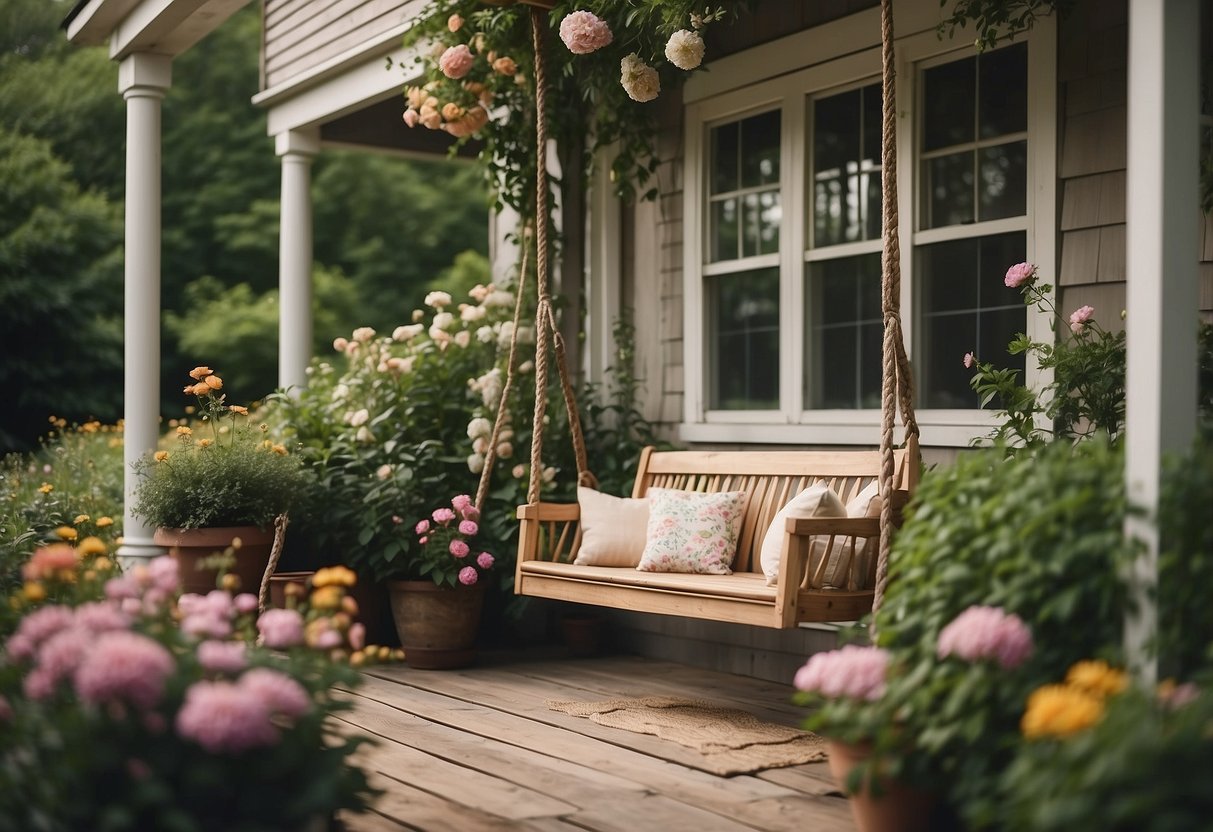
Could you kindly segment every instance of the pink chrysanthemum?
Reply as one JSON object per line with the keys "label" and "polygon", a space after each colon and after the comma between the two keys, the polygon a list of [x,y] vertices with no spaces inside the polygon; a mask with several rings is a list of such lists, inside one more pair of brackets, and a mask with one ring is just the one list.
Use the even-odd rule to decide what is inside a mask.
{"label": "pink chrysanthemum", "polygon": [[23,618],[15,633],[11,636],[6,644],[6,652],[13,661],[24,661],[32,657],[40,644],[57,633],[72,626],[76,622],[72,608],[60,605],[48,605],[35,610]]}
{"label": "pink chrysanthemum", "polygon": [[110,701],[124,701],[143,708],[150,708],[159,702],[163,692],[165,681],[175,668],[173,656],[166,647],[150,638],[136,633],[117,631],[101,635],[74,674],[74,684],[78,696],[85,702],[98,703]]}
{"label": "pink chrysanthemum", "polygon": [[467,75],[474,62],[474,57],[467,45],[459,44],[445,50],[439,59],[439,67],[443,74],[452,79],[460,79]]}
{"label": "pink chrysanthemum", "polygon": [[308,712],[312,704],[311,698],[305,688],[296,680],[278,671],[265,667],[251,669],[242,675],[237,683],[239,687],[256,695],[271,713],[295,719]]}
{"label": "pink chrysanthemum", "polygon": [[814,654],[803,667],[797,671],[794,681],[795,688],[804,691],[817,692],[828,698],[846,697],[855,699],[876,700],[883,695],[885,688],[885,677],[890,654],[882,648],[848,645],[836,650]]}
{"label": "pink chrysanthemum", "polygon": [[182,632],[192,637],[201,638],[224,639],[232,634],[232,626],[230,621],[207,610],[203,610],[183,617],[180,626]]}
{"label": "pink chrysanthemum", "polygon": [[449,544],[448,548],[451,555],[457,558],[462,558],[467,556],[470,550],[468,544],[461,540],[452,540]]}
{"label": "pink chrysanthemum", "polygon": [[229,682],[213,682],[201,681],[195,683],[187,690],[184,703],[176,718],[175,727],[181,737],[196,742],[208,751],[214,753],[237,754],[253,749],[275,745],[280,734],[272,723],[270,710],[256,692]]}
{"label": "pink chrysanthemum", "polygon": [[494,558],[489,552],[482,552],[477,556],[476,561],[479,567],[486,570],[491,568],[494,563]]}
{"label": "pink chrysanthemum", "polygon": [[257,626],[265,646],[274,649],[283,649],[299,645],[304,642],[304,620],[297,610],[277,609],[268,609],[257,620]]}
{"label": "pink chrysanthemum", "polygon": [[74,618],[75,626],[94,633],[98,633],[129,628],[132,619],[112,604],[105,602],[88,602],[77,607],[74,612]]}
{"label": "pink chrysanthemum", "polygon": [[153,585],[166,592],[173,593],[178,590],[180,583],[178,562],[172,556],[164,556],[153,559],[148,565],[148,575]]}
{"label": "pink chrysanthemum", "polygon": [[104,589],[107,598],[114,601],[137,598],[141,595],[140,587],[132,576],[125,575],[112,578],[106,582]]}
{"label": "pink chrysanthemum", "polygon": [[613,35],[608,24],[589,11],[579,10],[566,15],[560,23],[559,30],[561,39],[569,50],[575,54],[586,54],[591,53],[611,43],[613,39]]}
{"label": "pink chrysanthemum", "polygon": [[1033,280],[1037,271],[1037,266],[1028,262],[1023,262],[1012,266],[1008,270],[1004,279],[1005,286],[1012,288],[1017,288]]}
{"label": "pink chrysanthemum", "polygon": [[245,644],[239,641],[227,641],[210,640],[199,643],[197,650],[198,663],[206,670],[212,672],[233,674],[241,671],[247,666]]}
{"label": "pink chrysanthemum", "polygon": [[38,670],[46,674],[52,684],[56,684],[73,673],[93,650],[94,639],[92,632],[73,626],[57,633],[46,640],[38,650],[36,662]]}
{"label": "pink chrysanthemum", "polygon": [[476,583],[478,579],[478,574],[475,568],[471,566],[467,566],[460,570],[458,574],[458,579],[461,584],[470,586]]}
{"label": "pink chrysanthemum", "polygon": [[257,610],[259,602],[257,596],[251,593],[240,593],[233,600],[233,605],[237,614],[246,614],[251,613]]}
{"label": "pink chrysanthemum", "polygon": [[1005,669],[1012,669],[1022,664],[1033,652],[1033,642],[1030,630],[1018,616],[1004,612],[1001,608],[975,605],[968,608],[958,616],[940,632],[937,648],[938,656],[942,658],[953,655],[970,662],[975,662],[984,659],[994,659]]}

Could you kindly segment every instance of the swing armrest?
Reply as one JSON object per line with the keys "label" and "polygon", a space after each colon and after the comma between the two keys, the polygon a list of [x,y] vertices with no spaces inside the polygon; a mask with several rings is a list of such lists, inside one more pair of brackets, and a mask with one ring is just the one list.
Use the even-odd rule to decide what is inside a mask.
{"label": "swing armrest", "polygon": [[879,518],[814,517],[808,518],[793,518],[786,520],[786,530],[790,535],[811,536],[817,535],[834,536],[877,537],[880,532]]}
{"label": "swing armrest", "polygon": [[565,503],[539,502],[539,503],[519,505],[517,509],[517,517],[521,520],[550,521],[575,521],[580,518],[579,503]]}

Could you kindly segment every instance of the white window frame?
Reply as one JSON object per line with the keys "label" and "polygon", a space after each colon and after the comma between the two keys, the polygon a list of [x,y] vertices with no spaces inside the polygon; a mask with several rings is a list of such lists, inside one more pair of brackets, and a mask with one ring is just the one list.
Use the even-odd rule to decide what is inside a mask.
{"label": "white window frame", "polygon": [[[684,217],[684,411],[679,433],[683,441],[874,445],[879,434],[880,410],[804,410],[802,386],[806,322],[804,314],[804,269],[815,253],[806,251],[808,197],[807,104],[809,96],[880,78],[879,10],[871,9],[714,62],[710,72],[695,77],[685,90]],[[713,411],[706,408],[708,389],[704,277],[713,270],[704,253],[708,240],[706,202],[707,130],[714,125],[774,106],[781,107],[781,203],[784,217],[777,260],[780,267],[780,408],[762,411]],[[913,359],[916,308],[912,291],[915,246],[949,239],[1024,230],[1028,260],[1038,265],[1043,279],[1056,285],[1056,151],[1057,143],[1056,80],[1056,24],[1052,16],[1040,19],[1024,38],[1028,42],[1027,216],[918,232],[916,100],[917,70],[922,64],[974,55],[970,40],[941,41],[935,31],[939,11],[933,2],[900,6],[895,30],[910,33],[896,40],[897,75],[899,226],[901,249],[901,309],[906,348]],[[924,409],[917,412],[924,445],[961,447],[987,434],[999,421],[992,412],[975,409]],[[1048,319],[1029,310],[1026,329],[1032,339],[1051,339]],[[1028,366],[1024,380],[1038,390],[1050,377]],[[816,56],[816,63],[803,65],[805,55]],[[830,246],[832,256],[842,253],[842,246]]]}

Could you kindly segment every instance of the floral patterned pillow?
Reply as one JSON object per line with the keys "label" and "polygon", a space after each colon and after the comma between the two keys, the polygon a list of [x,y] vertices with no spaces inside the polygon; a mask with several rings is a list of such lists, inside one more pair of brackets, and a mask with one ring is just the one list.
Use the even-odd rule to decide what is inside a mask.
{"label": "floral patterned pillow", "polygon": [[653,488],[648,490],[649,516],[645,548],[637,569],[641,571],[730,575],[746,500],[746,491],[711,493],[689,492],[675,489]]}

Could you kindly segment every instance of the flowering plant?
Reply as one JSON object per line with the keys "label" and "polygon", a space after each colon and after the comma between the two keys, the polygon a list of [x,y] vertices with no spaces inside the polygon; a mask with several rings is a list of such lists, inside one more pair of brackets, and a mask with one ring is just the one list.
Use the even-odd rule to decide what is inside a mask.
{"label": "flowering plant", "polygon": [[[1053,340],[1040,342],[1021,332],[1007,346],[1011,356],[1034,357],[1040,370],[1051,370],[1054,378],[1038,392],[1020,383],[1020,369],[1000,368],[970,352],[963,357],[965,367],[977,370],[969,382],[984,407],[994,401],[1005,419],[989,438],[1028,444],[1059,436],[1078,438],[1102,430],[1114,439],[1121,434],[1125,411],[1125,331],[1109,332],[1094,317],[1095,309],[1087,304],[1076,309],[1068,317],[1064,327],[1057,327],[1060,318],[1050,297],[1053,286],[1039,281],[1038,267],[1027,262],[1010,266],[1003,281],[1007,287],[1020,289],[1026,305],[1048,315]],[[1040,428],[1038,416],[1049,422],[1050,428]]]}
{"label": "flowering plant", "polygon": [[[547,71],[550,132],[562,153],[562,170],[573,171],[588,163],[594,150],[618,143],[620,152],[612,161],[612,180],[623,195],[630,196],[650,178],[656,166],[653,144],[656,122],[651,108],[636,106],[654,100],[662,89],[677,85],[685,73],[699,68],[705,56],[704,26],[734,14],[736,4],[715,8],[695,0],[670,0],[645,5],[593,0],[575,3],[557,0],[544,25],[556,30],[544,54]],[[479,158],[501,200],[526,213],[533,195],[535,78],[530,9],[510,3],[482,4],[473,0],[432,0],[406,35],[405,46],[429,46],[417,59],[421,71],[406,67],[404,123],[450,133],[460,145],[474,137],[482,142]],[[587,136],[593,136],[590,152],[581,158]]]}
{"label": "flowering plant", "polygon": [[428,518],[421,519],[414,528],[423,553],[414,566],[418,576],[432,579],[438,586],[475,585],[482,572],[490,570],[494,563],[494,556],[486,551],[475,552],[472,543],[479,531],[480,513],[468,495],[458,495],[451,500],[451,507],[436,508]]}
{"label": "flowering plant", "polygon": [[314,595],[313,611],[273,609],[257,617],[257,598],[216,589],[207,595],[180,594],[176,562],[165,556],[119,576],[106,552],[83,540],[77,548],[62,543],[38,550],[26,565],[24,591],[8,600],[23,614],[0,655],[0,815],[17,828],[299,829],[340,809],[361,810],[372,793],[363,774],[348,758],[363,741],[333,733],[326,716],[348,706],[333,696],[332,685],[356,685],[358,677],[345,663],[345,654],[320,643],[318,622],[327,618],[326,633],[353,629]]}
{"label": "flowering plant", "polygon": [[226,404],[222,379],[208,367],[200,366],[190,371],[191,382],[183,391],[197,400],[197,435],[187,419],[173,423],[175,446],[145,455],[135,466],[141,478],[135,494],[134,513],[156,527],[191,528],[255,525],[264,528],[278,515],[288,511],[310,480],[301,460],[271,436],[268,424],[251,425],[246,407]]}

